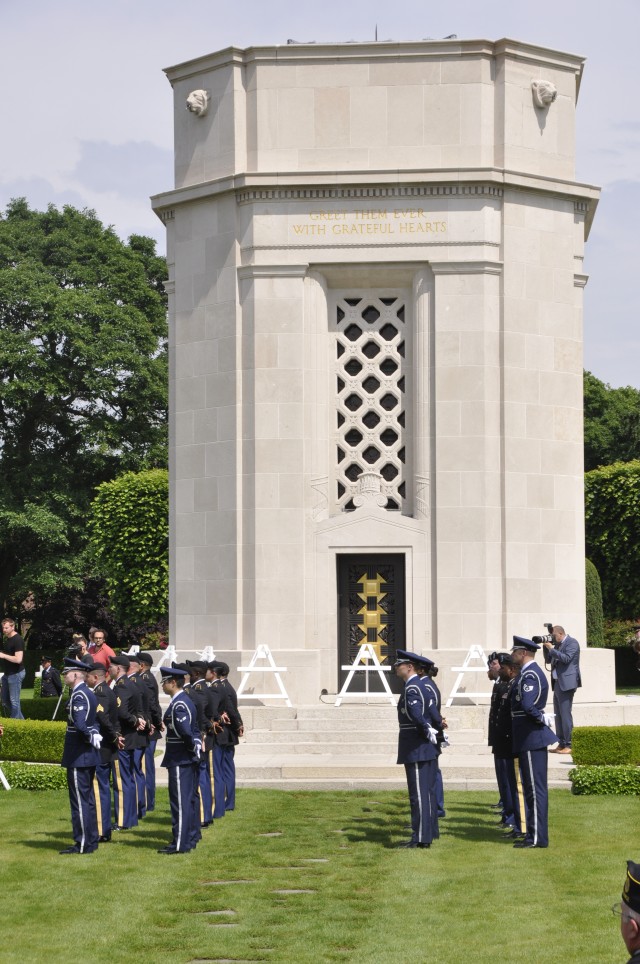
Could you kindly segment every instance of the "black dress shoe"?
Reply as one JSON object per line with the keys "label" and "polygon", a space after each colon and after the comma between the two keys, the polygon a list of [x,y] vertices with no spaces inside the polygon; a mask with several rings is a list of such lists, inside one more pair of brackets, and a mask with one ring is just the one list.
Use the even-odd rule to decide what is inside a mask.
{"label": "black dress shoe", "polygon": [[102,843],[111,842],[112,839],[111,834],[107,834],[109,835],[101,835],[98,839],[98,843]]}
{"label": "black dress shoe", "polygon": [[524,839],[524,834],[514,828],[511,829],[503,835],[507,839],[511,838],[518,839]]}
{"label": "black dress shoe", "polygon": [[80,848],[74,845],[66,848],[58,852],[63,855],[66,854],[77,854],[81,853]]}
{"label": "black dress shoe", "polygon": [[395,845],[395,849],[425,849],[430,847],[430,843],[419,843],[415,841],[407,841]]}
{"label": "black dress shoe", "polygon": [[174,847],[168,846],[157,850],[157,853],[162,854],[174,854],[178,853],[178,850]]}
{"label": "black dress shoe", "polygon": [[547,845],[536,844],[536,843],[526,841],[525,839],[521,839],[523,840],[517,841],[513,844],[514,848],[521,849],[546,849]]}

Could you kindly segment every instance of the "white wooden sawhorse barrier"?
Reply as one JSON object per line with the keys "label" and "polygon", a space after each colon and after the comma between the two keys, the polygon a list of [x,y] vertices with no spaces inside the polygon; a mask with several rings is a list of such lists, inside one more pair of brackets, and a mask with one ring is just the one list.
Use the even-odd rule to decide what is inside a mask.
{"label": "white wooden sawhorse barrier", "polygon": [[[163,652],[158,662],[153,665],[152,671],[159,673],[160,667],[164,665],[170,666],[173,661],[178,661],[178,651],[175,646],[169,645]],[[199,659],[206,662],[211,662],[216,659],[216,655],[212,646],[207,646],[201,651],[196,651]],[[129,652],[139,652],[140,648],[133,645]],[[193,652],[192,651],[183,651],[185,652]]]}
{"label": "white wooden sawhorse barrier", "polygon": [[[465,674],[483,673],[487,675],[487,658],[481,645],[472,645],[468,651],[462,666],[452,667],[452,672],[457,672],[458,674],[445,705],[450,707],[455,698],[468,697],[475,698],[486,697],[490,697],[490,692],[458,692]],[[475,661],[479,661],[481,665],[470,665]]]}
{"label": "white wooden sawhorse barrier", "polygon": [[[283,699],[287,707],[293,707],[280,674],[287,672],[286,668],[276,666],[270,648],[265,645],[258,645],[248,665],[238,667],[238,672],[244,673],[237,691],[237,699],[253,699],[266,700]],[[279,693],[245,693],[249,678],[253,673],[273,673],[279,689]],[[259,660],[265,660],[267,664],[258,665]]]}
{"label": "white wooden sawhorse barrier", "polygon": [[[364,699],[368,702],[370,697],[388,699],[394,706],[397,700],[390,688],[384,673],[392,671],[390,667],[382,666],[379,661],[373,645],[365,642],[360,648],[352,665],[341,667],[343,671],[349,671],[344,683],[337,696],[335,706],[340,706],[345,696],[356,699]],[[365,672],[365,692],[351,692],[349,688],[354,678],[356,672]],[[369,689],[369,675],[372,671],[377,673],[383,685],[384,693],[371,693]]]}

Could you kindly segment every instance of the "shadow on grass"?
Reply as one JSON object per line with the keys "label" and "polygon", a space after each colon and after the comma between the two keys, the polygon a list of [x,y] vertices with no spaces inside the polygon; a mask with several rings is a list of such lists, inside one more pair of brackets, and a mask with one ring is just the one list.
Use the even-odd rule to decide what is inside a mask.
{"label": "shadow on grass", "polygon": [[[351,843],[371,843],[392,849],[410,834],[410,812],[408,800],[405,804],[400,803],[370,812],[368,807],[363,807],[363,816],[354,816],[344,825],[344,835]],[[463,804],[447,806],[447,816],[439,820],[440,834],[476,842],[501,842],[501,830],[496,814],[495,821],[491,813],[487,813],[475,803]]]}

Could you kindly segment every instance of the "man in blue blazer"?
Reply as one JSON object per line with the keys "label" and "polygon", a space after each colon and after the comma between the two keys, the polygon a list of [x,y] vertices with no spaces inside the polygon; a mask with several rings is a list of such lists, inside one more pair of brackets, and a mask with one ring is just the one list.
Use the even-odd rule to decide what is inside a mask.
{"label": "man in blue blazer", "polygon": [[557,749],[550,751],[570,755],[571,750],[573,723],[572,714],[572,703],[577,688],[581,686],[580,665],[580,647],[577,640],[567,635],[563,627],[556,625],[552,630],[553,643],[544,642],[544,660],[551,670],[555,724],[559,744]]}
{"label": "man in blue blazer", "polygon": [[514,848],[548,847],[548,788],[547,784],[548,762],[548,746],[556,742],[556,737],[549,727],[551,718],[544,712],[548,693],[548,685],[544,670],[535,663],[535,654],[541,647],[529,638],[513,636],[512,659],[520,669],[511,691],[512,739],[512,751],[518,758],[525,799],[526,823],[526,834],[524,839],[514,842]]}
{"label": "man in blue blazer", "polygon": [[67,709],[68,719],[61,765],[66,768],[69,793],[74,844],[60,851],[61,854],[85,854],[97,851],[99,834],[93,783],[97,766],[101,759],[99,750],[102,738],[96,721],[97,700],[93,692],[86,684],[87,665],[74,659],[65,658],[63,673],[65,683],[69,686],[71,693]]}

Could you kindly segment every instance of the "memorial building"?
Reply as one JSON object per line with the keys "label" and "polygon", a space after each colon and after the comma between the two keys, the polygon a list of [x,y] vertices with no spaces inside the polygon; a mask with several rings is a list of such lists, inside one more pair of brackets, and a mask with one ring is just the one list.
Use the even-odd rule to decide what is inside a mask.
{"label": "memorial building", "polygon": [[174,91],[175,187],[152,201],[168,232],[170,318],[171,640],[183,651],[209,646],[236,665],[262,643],[289,669],[288,688],[294,700],[313,702],[322,688],[334,693],[362,643],[370,643],[382,662],[392,662],[397,647],[445,656],[478,643],[488,649],[505,648],[513,635],[544,633],[544,621],[559,622],[585,642],[582,357],[583,250],[598,199],[598,188],[575,181],[576,108],[584,59],[571,54],[506,39],[395,43],[298,44],[223,50],[166,70]]}

